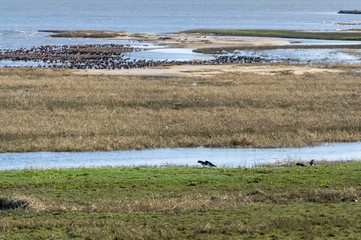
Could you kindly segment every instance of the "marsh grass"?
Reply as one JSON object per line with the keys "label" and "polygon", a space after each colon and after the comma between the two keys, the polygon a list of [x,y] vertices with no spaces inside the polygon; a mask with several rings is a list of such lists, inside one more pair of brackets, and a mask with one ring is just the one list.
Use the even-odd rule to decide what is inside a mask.
{"label": "marsh grass", "polygon": [[107,76],[87,76],[73,75],[69,72],[43,69],[0,69],[0,109],[1,113],[0,126],[0,152],[63,151],[85,151],[114,150],[177,147],[296,147],[311,146],[325,142],[344,142],[361,141],[360,93],[361,85],[358,74],[340,66],[346,72],[337,74],[328,73],[299,75],[276,73],[272,76],[249,73],[228,73],[207,77],[174,78]]}
{"label": "marsh grass", "polygon": [[98,30],[86,30],[70,31],[50,30],[40,30],[40,32],[50,32],[54,33],[49,36],[54,37],[73,38],[112,38],[116,37],[121,36],[125,33],[123,32],[106,31]]}
{"label": "marsh grass", "polygon": [[360,161],[344,164],[324,165],[304,168],[292,167],[216,169],[188,167],[146,168],[135,167],[115,168],[83,169],[24,170],[0,171],[0,202],[25,202],[24,207],[0,212],[0,237],[6,239],[153,239],[297,239],[331,238],[340,239],[357,239],[361,236],[359,230],[361,226],[358,220],[361,216]]}
{"label": "marsh grass", "polygon": [[148,34],[142,33],[134,33],[129,36],[134,37],[143,37],[147,35]]}

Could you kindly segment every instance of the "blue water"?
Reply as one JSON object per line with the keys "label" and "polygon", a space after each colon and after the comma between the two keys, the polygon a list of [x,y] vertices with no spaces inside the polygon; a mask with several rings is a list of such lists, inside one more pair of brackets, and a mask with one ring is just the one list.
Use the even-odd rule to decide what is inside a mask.
{"label": "blue water", "polygon": [[[38,46],[48,42],[53,44],[54,40],[43,40],[46,34],[36,32],[40,30],[104,30],[125,31],[139,33],[161,33],[200,28],[247,29],[278,29],[301,30],[331,30],[355,28],[361,29],[361,25],[349,26],[343,26],[332,24],[340,22],[361,22],[361,15],[337,14],[340,9],[358,9],[360,5],[358,0],[310,0],[202,0],[139,0],[135,1],[125,0],[60,0],[0,0],[0,48],[17,48],[25,45]],[[85,40],[72,40],[74,44],[80,43]]]}

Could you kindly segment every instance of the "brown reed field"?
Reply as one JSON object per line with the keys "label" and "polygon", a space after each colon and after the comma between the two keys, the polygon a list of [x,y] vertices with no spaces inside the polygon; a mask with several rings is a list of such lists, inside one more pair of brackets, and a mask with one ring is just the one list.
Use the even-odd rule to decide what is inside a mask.
{"label": "brown reed field", "polygon": [[335,66],[344,72],[336,73],[321,73],[297,75],[286,72],[276,72],[272,75],[262,75],[255,73],[228,73],[205,77],[157,77],[93,76],[75,75],[66,70],[35,69],[27,68],[0,68],[0,152],[61,151],[88,151],[156,148],[195,147],[295,147],[310,146],[325,142],[348,142],[361,140],[361,89],[360,74],[350,69],[358,66],[352,66]]}

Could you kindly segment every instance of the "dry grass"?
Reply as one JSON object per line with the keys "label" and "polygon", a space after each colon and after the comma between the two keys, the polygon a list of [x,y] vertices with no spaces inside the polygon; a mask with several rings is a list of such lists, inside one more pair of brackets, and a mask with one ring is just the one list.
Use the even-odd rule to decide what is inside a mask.
{"label": "dry grass", "polygon": [[208,196],[204,194],[189,193],[167,198],[158,199],[153,197],[145,200],[136,200],[114,199],[108,202],[94,203],[90,205],[80,205],[70,202],[61,204],[47,200],[42,200],[31,197],[23,196],[0,197],[0,209],[24,209],[32,211],[76,211],[85,212],[114,213],[149,212],[166,212],[199,211],[222,210],[253,204],[290,204],[313,203],[329,203],[352,202],[359,202],[361,197],[361,191],[353,187],[343,189],[323,188],[318,188],[303,192],[304,191],[267,192],[257,188],[247,192],[231,193],[224,193]]}
{"label": "dry grass", "polygon": [[359,190],[352,188],[338,189],[317,188],[308,192],[299,192],[301,191],[278,193],[266,193],[259,189],[252,190],[246,193],[213,195],[209,197],[200,195],[187,196],[187,195],[177,197],[163,200],[153,199],[149,199],[144,201],[122,202],[114,202],[106,204],[95,205],[77,208],[76,206],[71,209],[89,212],[161,212],[194,211],[204,211],[228,209],[250,204],[258,204],[262,203],[273,204],[284,204],[313,202],[316,203],[328,203],[351,202],[357,202],[360,200],[361,194]]}
{"label": "dry grass", "polygon": [[247,73],[231,73],[205,78],[175,78],[104,76],[76,76],[64,71],[25,69],[0,69],[0,109],[2,116],[0,120],[0,152],[27,151],[84,151],[180,147],[298,147],[326,142],[341,142],[360,141],[361,137],[360,121],[361,83],[358,74],[350,72],[339,74],[328,73],[299,75],[279,73],[273,76],[265,76]]}
{"label": "dry grass", "polygon": [[48,206],[38,199],[26,196],[20,196],[15,194],[15,195],[8,197],[7,196],[3,197],[0,196],[0,210],[17,209],[24,209],[36,211],[43,211],[49,209],[50,203],[49,206]]}

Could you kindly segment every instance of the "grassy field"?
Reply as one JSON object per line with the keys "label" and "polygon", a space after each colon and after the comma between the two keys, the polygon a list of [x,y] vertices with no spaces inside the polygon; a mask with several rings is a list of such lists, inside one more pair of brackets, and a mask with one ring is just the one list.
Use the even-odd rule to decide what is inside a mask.
{"label": "grassy field", "polygon": [[148,168],[135,167],[131,168],[73,169],[0,171],[0,208],[4,210],[0,215],[0,239],[230,239],[360,239],[361,195],[361,162],[352,162],[347,164],[319,165],[315,167],[281,167],[244,169],[238,168],[228,169],[184,167]]}
{"label": "grassy field", "polygon": [[325,142],[343,142],[360,141],[361,137],[361,104],[361,85],[359,74],[343,66],[344,73],[328,73],[296,75],[285,72],[279,72],[274,75],[262,75],[250,73],[229,73],[206,77],[179,78],[107,76],[87,76],[73,75],[70,71],[39,69],[0,69],[0,152],[57,151],[86,151],[181,147],[295,147],[310,146]]}
{"label": "grassy field", "polygon": [[361,40],[361,31],[351,31],[347,32],[343,31],[329,31],[331,32],[324,31],[306,31],[284,30],[238,30],[216,29],[195,29],[193,30],[189,30],[180,32],[180,33],[187,34],[215,35],[218,36],[237,36],[260,37],[265,37],[288,38],[313,39],[334,40],[348,40],[357,41]]}

